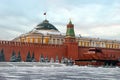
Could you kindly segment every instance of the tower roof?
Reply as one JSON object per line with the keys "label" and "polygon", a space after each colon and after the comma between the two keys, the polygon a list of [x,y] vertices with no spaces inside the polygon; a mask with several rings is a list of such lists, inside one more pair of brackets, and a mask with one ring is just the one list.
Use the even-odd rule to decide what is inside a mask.
{"label": "tower roof", "polygon": [[75,37],[74,26],[72,23],[72,21],[70,20],[68,25],[67,26],[66,37],[70,37],[74,38]]}

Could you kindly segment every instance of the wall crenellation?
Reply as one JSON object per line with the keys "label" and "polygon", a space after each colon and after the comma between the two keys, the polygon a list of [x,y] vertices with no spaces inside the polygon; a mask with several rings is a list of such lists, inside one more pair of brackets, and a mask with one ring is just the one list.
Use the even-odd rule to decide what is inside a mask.
{"label": "wall crenellation", "polygon": [[25,61],[26,57],[26,56],[28,53],[29,51],[32,56],[32,53],[36,54],[35,55],[36,60],[39,61],[39,58],[42,53],[44,56],[48,56],[50,59],[51,57],[55,59],[57,55],[61,60],[62,57],[66,57],[66,46],[64,45],[51,44],[47,44],[33,43],[21,42],[7,41],[0,41],[0,50],[4,50],[5,57],[6,61],[10,61],[10,58],[13,52],[13,50],[16,54],[17,55],[19,51],[22,57],[22,60]]}
{"label": "wall crenellation", "polygon": [[23,46],[34,47],[47,48],[52,48],[50,47],[54,48],[58,48],[65,47],[65,45],[55,44],[47,44],[35,43],[21,42],[7,41],[0,41],[0,45],[5,45],[5,46],[9,45],[14,46]]}

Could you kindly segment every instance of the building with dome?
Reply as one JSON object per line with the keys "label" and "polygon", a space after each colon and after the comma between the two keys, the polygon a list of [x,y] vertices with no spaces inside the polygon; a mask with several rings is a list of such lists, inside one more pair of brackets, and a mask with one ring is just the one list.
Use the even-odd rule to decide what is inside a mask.
{"label": "building with dome", "polygon": [[[50,59],[52,58],[55,62],[55,59],[57,59],[60,61],[64,58],[70,59],[74,61],[76,65],[94,65],[98,66],[103,65],[120,65],[120,41],[114,40],[108,40],[96,38],[88,38],[81,36],[77,37],[76,35],[75,37],[74,26],[74,25],[70,19],[69,23],[67,25],[66,35],[61,34],[61,32],[52,24],[46,19],[45,20],[36,26],[32,30],[27,33],[21,35],[17,37],[11,41],[5,41],[1,40],[0,43],[0,62],[5,61],[13,61],[15,60],[11,58],[15,58],[16,61],[21,55],[21,61],[26,61],[31,62],[31,60],[30,59],[35,58],[34,59],[34,61],[39,61],[41,60],[40,57]],[[32,55],[32,58],[31,57]],[[5,59],[2,59],[3,58]]]}
{"label": "building with dome", "polygon": [[59,30],[53,25],[51,23],[50,24],[48,20],[44,20],[43,22],[39,24],[31,31],[25,34],[23,34],[18,37],[14,39],[13,40],[13,41],[22,42],[34,43],[49,44],[63,44],[63,42],[64,36],[62,35],[61,34]]}
{"label": "building with dome", "polygon": [[[65,35],[61,34],[61,33],[55,26],[50,23],[49,22],[49,21],[45,19],[42,23],[38,24],[35,28],[34,26],[34,29],[29,32],[25,34],[23,34],[18,37],[14,39],[13,40],[13,41],[22,42],[34,43],[49,44],[63,44],[65,36]],[[110,40],[95,38],[90,38],[84,37],[78,36],[80,37],[76,37],[76,39],[78,43],[79,46],[92,47],[97,47],[108,48],[112,48],[119,49],[120,47],[120,41],[114,40]],[[71,33],[74,31],[70,32],[66,32],[68,33],[73,34],[75,33]],[[69,34],[65,34],[67,35]]]}

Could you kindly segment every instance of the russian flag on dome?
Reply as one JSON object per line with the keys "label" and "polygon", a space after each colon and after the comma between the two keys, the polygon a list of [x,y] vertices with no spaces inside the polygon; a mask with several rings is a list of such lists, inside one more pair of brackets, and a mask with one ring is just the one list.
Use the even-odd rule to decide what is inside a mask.
{"label": "russian flag on dome", "polygon": [[46,15],[46,12],[43,14]]}

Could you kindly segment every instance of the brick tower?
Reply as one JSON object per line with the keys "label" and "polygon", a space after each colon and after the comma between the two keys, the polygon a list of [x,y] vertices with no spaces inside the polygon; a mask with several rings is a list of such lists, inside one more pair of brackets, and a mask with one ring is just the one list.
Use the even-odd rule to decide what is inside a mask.
{"label": "brick tower", "polygon": [[77,60],[78,58],[78,43],[76,41],[74,29],[74,25],[72,24],[71,19],[67,25],[67,29],[65,39],[65,44],[67,47],[67,56],[68,58],[72,58],[73,60]]}

